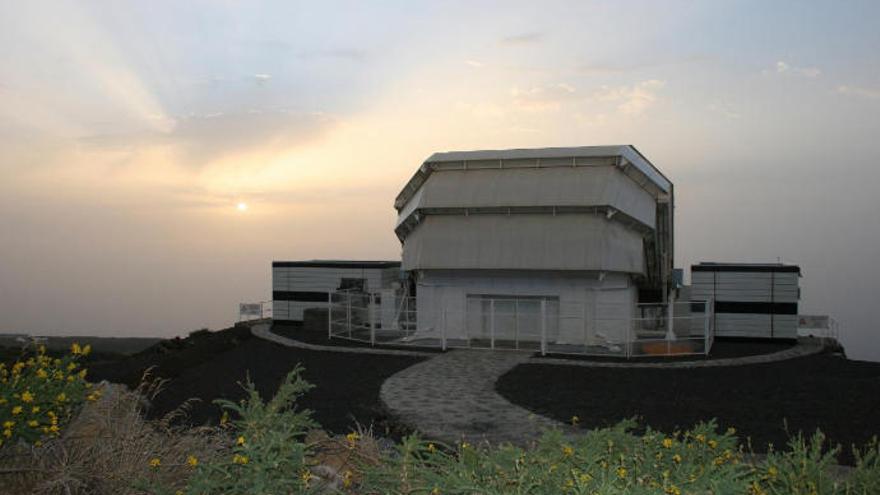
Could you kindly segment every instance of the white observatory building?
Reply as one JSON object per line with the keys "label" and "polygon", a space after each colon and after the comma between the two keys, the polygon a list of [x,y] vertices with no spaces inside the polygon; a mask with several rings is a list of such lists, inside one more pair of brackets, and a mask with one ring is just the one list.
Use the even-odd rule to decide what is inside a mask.
{"label": "white observatory building", "polygon": [[496,340],[538,341],[542,333],[556,344],[597,344],[589,339],[622,343],[627,326],[636,315],[638,302],[666,302],[671,287],[674,195],[672,183],[631,145],[435,153],[418,168],[394,201],[398,216],[395,231],[402,244],[402,268],[407,274],[406,291],[416,299],[418,332],[430,332],[442,325],[445,339],[487,337],[490,325]]}

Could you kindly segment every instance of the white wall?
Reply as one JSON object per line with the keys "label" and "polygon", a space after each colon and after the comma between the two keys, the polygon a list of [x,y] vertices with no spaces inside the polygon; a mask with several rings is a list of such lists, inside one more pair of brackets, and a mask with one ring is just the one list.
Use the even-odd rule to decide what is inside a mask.
{"label": "white wall", "polygon": [[467,295],[510,296],[538,296],[558,298],[558,308],[549,310],[558,312],[558,328],[551,324],[547,333],[557,343],[584,344],[587,335],[591,336],[591,344],[623,341],[637,301],[637,290],[627,274],[609,273],[600,281],[596,273],[587,273],[500,271],[430,270],[418,272],[422,275],[417,281],[418,328],[420,333],[439,337],[444,319],[447,338],[466,338],[467,326]]}

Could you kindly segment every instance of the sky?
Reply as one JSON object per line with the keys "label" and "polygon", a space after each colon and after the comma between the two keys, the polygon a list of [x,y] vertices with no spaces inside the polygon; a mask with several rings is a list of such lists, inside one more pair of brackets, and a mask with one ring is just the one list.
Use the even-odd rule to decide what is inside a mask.
{"label": "sky", "polygon": [[271,261],[306,259],[400,259],[392,200],[425,158],[437,151],[633,143],[676,185],[676,266],[702,261],[788,262],[803,267],[801,313],[832,315],[841,324],[841,337],[850,358],[880,360],[876,302],[880,278],[880,49],[880,3],[777,1],[428,2],[68,1],[0,2],[0,331],[58,335],[175,336],[203,327],[224,328],[237,318],[237,303],[271,299]]}

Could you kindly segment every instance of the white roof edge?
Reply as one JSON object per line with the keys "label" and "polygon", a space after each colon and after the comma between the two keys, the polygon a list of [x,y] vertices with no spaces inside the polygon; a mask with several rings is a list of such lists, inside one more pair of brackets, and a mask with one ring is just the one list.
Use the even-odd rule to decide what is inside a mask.
{"label": "white roof edge", "polygon": [[437,152],[426,159],[396,198],[396,207],[400,208],[404,206],[400,201],[408,202],[414,191],[407,191],[407,187],[417,179],[420,174],[430,174],[430,163],[485,160],[501,160],[553,158],[588,157],[602,157],[621,156],[631,163],[665,193],[671,193],[672,184],[659,170],[632,145],[605,145],[601,146],[561,147],[517,149]]}

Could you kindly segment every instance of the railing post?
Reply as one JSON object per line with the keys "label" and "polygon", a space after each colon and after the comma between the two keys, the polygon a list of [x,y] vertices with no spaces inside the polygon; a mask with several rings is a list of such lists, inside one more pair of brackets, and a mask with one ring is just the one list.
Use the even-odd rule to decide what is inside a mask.
{"label": "railing post", "polygon": [[328,320],[328,340],[332,338],[332,292],[328,291],[328,302],[327,306]]}
{"label": "railing post", "polygon": [[546,354],[547,349],[546,344],[546,299],[542,299],[541,302],[541,352],[542,356]]}
{"label": "railing post", "polygon": [[351,294],[347,293],[346,315],[347,327],[348,338],[352,338],[352,319]]}
{"label": "railing post", "polygon": [[491,298],[490,303],[490,348],[494,350],[495,346],[495,300]]}
{"label": "railing post", "polygon": [[442,351],[446,351],[447,347],[446,334],[446,308],[444,307],[441,314],[441,347]]}
{"label": "railing post", "polygon": [[710,345],[709,338],[711,315],[710,316],[709,298],[704,303],[704,354],[708,356],[710,349]]}
{"label": "railing post", "polygon": [[375,295],[372,293],[370,293],[368,303],[368,314],[370,329],[370,338],[371,346],[375,346],[375,313],[374,309]]}

